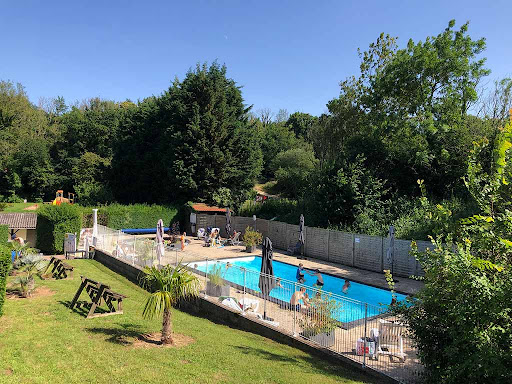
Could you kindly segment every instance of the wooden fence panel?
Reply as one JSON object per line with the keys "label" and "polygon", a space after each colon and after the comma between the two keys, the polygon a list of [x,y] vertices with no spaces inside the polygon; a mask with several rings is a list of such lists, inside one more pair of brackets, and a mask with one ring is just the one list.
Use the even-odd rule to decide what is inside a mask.
{"label": "wooden fence panel", "polygon": [[394,276],[408,277],[415,273],[416,267],[416,261],[414,257],[410,255],[410,251],[411,241],[407,240],[395,240],[395,248],[393,260],[393,268],[392,268]]}
{"label": "wooden fence panel", "polygon": [[324,260],[328,260],[328,252],[329,230],[311,227],[305,227],[305,252],[306,256],[312,257]]}
{"label": "wooden fence panel", "polygon": [[269,236],[268,236],[271,240],[274,248],[287,250],[287,224],[282,222],[270,221],[269,224]]}
{"label": "wooden fence panel", "polygon": [[381,267],[383,238],[381,237],[354,234],[354,266],[360,268],[382,273]]}
{"label": "wooden fence panel", "polygon": [[256,230],[262,233],[263,238],[269,236],[269,221],[264,219],[261,219],[257,218],[256,223]]}
{"label": "wooden fence panel", "polygon": [[287,236],[286,245],[287,243],[286,249],[290,248],[288,247],[293,247],[297,244],[299,236],[299,225],[297,225],[287,224]]}
{"label": "wooden fence panel", "polygon": [[329,250],[328,259],[329,261],[346,265],[352,265],[353,261],[353,249],[354,251],[353,242],[353,234],[339,231],[330,231],[329,236]]}

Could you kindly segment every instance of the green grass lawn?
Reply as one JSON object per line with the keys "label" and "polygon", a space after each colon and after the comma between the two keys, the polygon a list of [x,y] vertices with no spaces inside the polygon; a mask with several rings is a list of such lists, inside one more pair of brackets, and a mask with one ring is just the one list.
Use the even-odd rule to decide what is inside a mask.
{"label": "green grass lawn", "polygon": [[[147,295],[145,291],[95,261],[89,260],[75,260],[70,262],[75,266],[75,279],[38,281],[36,285],[50,288],[56,294],[28,299],[7,299],[4,309],[4,316],[0,318],[0,383],[237,383],[374,383],[378,382],[350,368],[341,367],[299,350],[251,333],[238,330],[175,310],[173,314],[174,331],[193,338],[195,342],[181,348],[134,348],[132,342],[138,335],[160,331],[161,319],[145,320],[141,318],[142,305]],[[89,319],[67,307],[79,285],[81,274],[98,281],[108,283],[113,290],[129,296],[123,303],[125,314]],[[84,292],[82,299],[88,298]]]}
{"label": "green grass lawn", "polygon": [[[8,204],[6,208],[1,211],[1,213],[28,212],[28,213],[36,211],[26,210],[25,209],[25,208],[29,207],[37,203],[6,203]],[[43,203],[38,203],[39,206]]]}

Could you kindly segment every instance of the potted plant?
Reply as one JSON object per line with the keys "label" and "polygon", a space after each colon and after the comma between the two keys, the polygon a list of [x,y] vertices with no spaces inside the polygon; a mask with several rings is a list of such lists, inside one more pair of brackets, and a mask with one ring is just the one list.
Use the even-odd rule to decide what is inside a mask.
{"label": "potted plant", "polygon": [[225,271],[220,263],[214,265],[211,270],[208,274],[209,279],[207,282],[206,291],[207,295],[218,297],[223,296],[229,296],[230,292],[230,286],[226,282],[224,278]]}
{"label": "potted plant", "polygon": [[333,346],[335,342],[335,330],[338,326],[339,322],[336,318],[336,314],[338,314],[341,308],[341,304],[337,301],[332,299],[330,295],[323,295],[319,292],[314,298],[310,300],[308,310],[299,321],[299,324],[302,329],[301,336],[310,340],[324,347],[328,348]]}
{"label": "potted plant", "polygon": [[250,253],[251,253],[255,252],[256,246],[261,244],[262,242],[262,234],[259,232],[253,229],[252,227],[248,226],[246,229],[242,239],[244,243],[246,246],[246,251]]}

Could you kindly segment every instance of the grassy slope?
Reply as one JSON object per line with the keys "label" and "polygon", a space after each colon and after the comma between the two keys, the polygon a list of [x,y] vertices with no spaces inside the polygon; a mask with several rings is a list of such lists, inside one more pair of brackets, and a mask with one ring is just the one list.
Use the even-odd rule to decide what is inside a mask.
{"label": "grassy slope", "polygon": [[[0,383],[224,383],[348,383],[375,382],[352,370],[339,367],[291,347],[279,344],[263,337],[238,330],[174,310],[173,321],[175,332],[193,337],[196,342],[178,349],[165,349],[161,348],[135,349],[128,342],[141,333],[154,332],[160,330],[160,318],[150,321],[141,319],[142,304],[148,293],[95,261],[85,260],[74,260],[75,276],[73,280],[50,281],[37,281],[37,285],[46,285],[56,292],[53,296],[39,297],[28,300],[6,300],[5,314],[0,320]],[[87,319],[69,309],[64,305],[71,300],[78,286],[81,274],[111,285],[112,289],[129,296],[124,302],[124,315]]]}
{"label": "grassy slope", "polygon": [[[26,208],[35,204],[36,203],[7,203],[8,205],[5,209],[0,212],[3,213],[11,213],[15,212],[20,213],[18,212],[25,213],[34,213],[37,211],[31,210],[25,210],[25,207]],[[38,203],[39,206],[43,203]]]}

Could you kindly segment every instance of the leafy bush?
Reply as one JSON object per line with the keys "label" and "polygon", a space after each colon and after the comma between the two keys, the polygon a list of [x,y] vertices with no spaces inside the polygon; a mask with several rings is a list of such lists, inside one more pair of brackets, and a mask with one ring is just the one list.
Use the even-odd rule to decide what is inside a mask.
{"label": "leafy bush", "polygon": [[7,242],[9,238],[9,227],[6,225],[0,225],[0,245],[1,245]]}
{"label": "leafy bush", "polygon": [[9,249],[5,246],[0,244],[0,317],[3,313],[3,306],[5,299],[6,282],[7,278],[11,265],[11,253]]}
{"label": "leafy bush", "polygon": [[70,204],[63,204],[59,206],[55,205],[44,205],[37,210],[38,218],[36,230],[37,236],[37,247],[44,253],[54,254],[63,252],[63,248],[64,238],[66,233],[79,233],[81,228],[82,220],[79,208]]}
{"label": "leafy bush", "polygon": [[243,237],[243,241],[246,246],[252,246],[261,244],[262,240],[262,234],[251,227],[248,226],[245,231]]}
{"label": "leafy bush", "polygon": [[316,159],[312,148],[293,148],[279,153],[273,161],[272,165],[277,182],[276,188],[287,196],[297,198],[306,190],[310,176],[318,165],[318,160]]}
{"label": "leafy bush", "polygon": [[[151,228],[155,227],[159,219],[163,220],[165,226],[169,226],[177,217],[178,211],[175,207],[156,205],[137,204],[131,205],[112,204],[104,207],[100,207],[98,211],[98,223],[114,229],[133,228]],[[83,217],[83,227],[92,227],[93,223],[92,214],[92,207],[82,207]]]}
{"label": "leafy bush", "polygon": [[8,203],[2,202],[0,202],[0,211],[1,211],[5,210],[8,206]]}
{"label": "leafy bush", "polygon": [[512,274],[510,269],[493,268],[472,255],[469,244],[459,245],[457,251],[436,241],[436,250],[416,255],[425,272],[425,285],[409,306],[400,303],[397,309],[405,318],[411,329],[411,337],[418,346],[419,356],[426,369],[426,378],[428,383],[499,383],[512,382],[512,372],[509,368],[512,351],[512,312],[510,304],[512,300]]}

